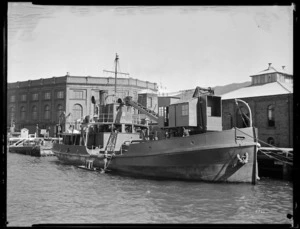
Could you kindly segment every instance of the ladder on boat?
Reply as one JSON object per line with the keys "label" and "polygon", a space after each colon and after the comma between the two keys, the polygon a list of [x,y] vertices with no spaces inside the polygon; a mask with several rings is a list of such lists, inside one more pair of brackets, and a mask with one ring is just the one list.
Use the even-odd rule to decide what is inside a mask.
{"label": "ladder on boat", "polygon": [[115,146],[117,138],[117,133],[113,132],[112,131],[108,140],[108,142],[105,149],[107,151],[113,151],[115,150]]}
{"label": "ladder on boat", "polygon": [[129,105],[135,108],[141,112],[141,113],[146,115],[151,119],[156,122],[158,122],[158,114],[152,110],[147,108],[140,104],[136,102],[132,101],[132,100],[130,96],[127,96],[124,100],[127,106],[128,105]]}

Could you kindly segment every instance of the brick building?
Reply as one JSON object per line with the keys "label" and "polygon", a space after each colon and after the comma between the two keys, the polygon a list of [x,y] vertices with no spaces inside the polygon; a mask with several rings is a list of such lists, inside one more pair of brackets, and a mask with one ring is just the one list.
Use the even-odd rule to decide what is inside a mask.
{"label": "brick building", "polygon": [[[269,144],[279,147],[293,147],[293,76],[285,71],[284,65],[280,71],[277,71],[270,63],[268,68],[254,75],[251,75],[252,81],[251,85],[222,95],[222,103],[223,129],[229,129],[234,126],[239,127],[243,127],[249,123],[246,116],[250,116],[245,106],[239,103],[240,111],[237,107],[234,100],[235,98],[244,100],[250,107],[252,113],[253,125],[258,128],[258,139]],[[262,146],[267,146],[266,144],[262,144]]]}
{"label": "brick building", "polygon": [[[66,76],[38,79],[12,83],[8,83],[7,98],[7,125],[10,126],[13,122],[17,131],[25,127],[29,129],[29,133],[35,133],[37,124],[40,129],[50,129],[50,136],[55,136],[57,124],[62,122],[67,123],[75,123],[87,115],[93,115],[96,108],[92,101],[93,95],[96,102],[99,103],[99,90],[107,90],[109,95],[113,95],[115,88],[115,78],[109,77],[71,76],[67,74]],[[117,97],[122,98],[126,96],[132,96],[134,101],[137,101],[139,92],[146,89],[154,94],[158,91],[156,83],[130,78],[117,78]],[[112,102],[113,96],[107,96],[107,103]],[[64,116],[64,120],[60,119]],[[157,96],[156,101],[157,104]]]}

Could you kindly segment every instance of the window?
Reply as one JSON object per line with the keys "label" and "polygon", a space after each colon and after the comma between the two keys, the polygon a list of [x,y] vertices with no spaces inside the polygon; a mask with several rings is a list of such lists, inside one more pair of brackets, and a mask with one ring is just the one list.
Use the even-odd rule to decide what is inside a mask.
{"label": "window", "polygon": [[186,105],[182,105],[182,116],[184,116],[188,115],[188,104],[184,104]]}
{"label": "window", "polygon": [[12,95],[10,98],[10,102],[15,102],[15,95]]}
{"label": "window", "polygon": [[137,91],[133,91],[133,100],[136,101],[137,99]]}
{"label": "window", "polygon": [[74,91],[73,94],[73,98],[78,99],[83,99],[84,97],[83,91]]}
{"label": "window", "polygon": [[10,122],[12,122],[15,118],[15,107],[11,107],[9,112]]}
{"label": "window", "polygon": [[60,103],[57,107],[57,120],[59,123],[61,119],[62,120],[61,118],[60,120],[60,117],[63,112],[63,107]]}
{"label": "window", "polygon": [[51,93],[49,92],[45,92],[44,97],[45,100],[47,100],[51,99]]}
{"label": "window", "polygon": [[26,117],[26,110],[24,106],[22,106],[20,110],[20,116],[21,120],[23,120],[24,121]]}
{"label": "window", "polygon": [[159,107],[159,116],[163,117],[164,115],[164,107]]}
{"label": "window", "polygon": [[50,106],[48,105],[47,104],[44,108],[44,118],[47,120],[51,119],[50,118]]}
{"label": "window", "polygon": [[83,112],[82,106],[79,104],[75,104],[73,107],[72,113],[74,120],[77,120],[82,118]]}
{"label": "window", "polygon": [[26,94],[22,94],[21,97],[21,101],[26,101],[26,96],[27,98]]}
{"label": "window", "polygon": [[32,108],[32,120],[37,120],[37,116],[38,112],[37,113],[37,108],[38,107],[34,106]]}
{"label": "window", "polygon": [[274,138],[270,137],[267,139],[267,143],[273,146],[274,146],[275,143]]}
{"label": "window", "polygon": [[34,93],[33,95],[32,93],[32,100],[36,101],[37,99],[38,101],[38,93]]}
{"label": "window", "polygon": [[147,97],[147,107],[150,108],[152,107],[152,97]]}
{"label": "window", "polygon": [[268,126],[270,127],[274,127],[275,125],[274,110],[275,109],[274,105],[269,105],[268,108]]}
{"label": "window", "polygon": [[64,92],[62,91],[58,91],[57,94],[57,98],[61,99],[64,98]]}
{"label": "window", "polygon": [[270,74],[268,77],[268,82],[272,82],[272,76]]}

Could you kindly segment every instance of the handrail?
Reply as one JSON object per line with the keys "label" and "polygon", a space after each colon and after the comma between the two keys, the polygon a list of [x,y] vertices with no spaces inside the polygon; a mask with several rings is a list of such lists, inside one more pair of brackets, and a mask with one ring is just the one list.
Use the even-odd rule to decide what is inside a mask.
{"label": "handrail", "polygon": [[238,107],[238,102],[240,102],[244,104],[247,108],[249,112],[249,118],[247,117],[249,120],[249,127],[252,127],[252,113],[250,108],[248,104],[244,101],[239,99],[235,99],[236,104]]}
{"label": "handrail", "polygon": [[133,102],[130,96],[128,96],[124,99],[125,103],[126,104],[127,104],[135,108],[141,112],[142,113],[146,115],[151,119],[157,122],[158,122],[158,115],[153,111],[134,101]]}

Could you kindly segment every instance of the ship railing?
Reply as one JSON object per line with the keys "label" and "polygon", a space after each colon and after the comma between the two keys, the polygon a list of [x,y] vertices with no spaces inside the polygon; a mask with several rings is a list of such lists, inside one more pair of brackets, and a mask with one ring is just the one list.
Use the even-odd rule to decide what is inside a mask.
{"label": "ship railing", "polygon": [[[100,113],[97,119],[98,122],[107,123],[115,122],[113,113]],[[132,117],[132,123],[135,124],[145,124],[145,120],[146,116],[143,114],[133,114]],[[71,125],[75,128],[74,129],[78,130],[80,129],[80,125],[81,123],[74,121],[70,121],[66,123],[69,125]]]}
{"label": "ship railing", "polygon": [[99,113],[98,122],[104,122],[102,123],[108,122],[112,122],[114,121],[114,117],[113,113],[101,113],[100,115]]}

